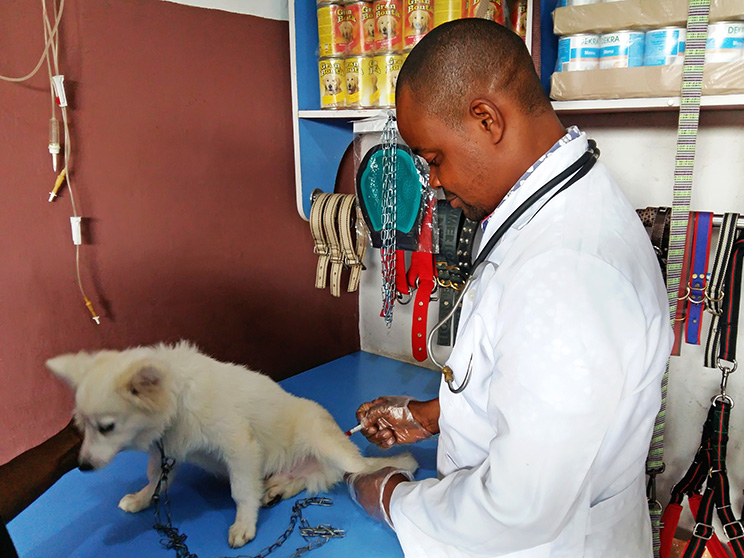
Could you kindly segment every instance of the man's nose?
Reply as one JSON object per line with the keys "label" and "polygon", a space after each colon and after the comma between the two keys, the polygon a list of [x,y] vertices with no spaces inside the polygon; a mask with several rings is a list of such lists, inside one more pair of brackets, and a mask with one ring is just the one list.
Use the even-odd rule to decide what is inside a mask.
{"label": "man's nose", "polygon": [[435,167],[429,167],[429,187],[436,189],[442,188],[442,184],[438,178],[438,174],[435,169]]}

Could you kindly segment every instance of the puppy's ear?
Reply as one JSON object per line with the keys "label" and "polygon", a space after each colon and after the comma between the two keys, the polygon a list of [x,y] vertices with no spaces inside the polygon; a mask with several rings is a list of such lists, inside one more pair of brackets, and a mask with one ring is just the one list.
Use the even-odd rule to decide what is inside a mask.
{"label": "puppy's ear", "polygon": [[132,365],[122,376],[119,387],[119,391],[124,398],[146,411],[157,412],[167,407],[170,399],[169,388],[169,378],[167,369],[160,363],[152,361],[140,361]]}
{"label": "puppy's ear", "polygon": [[80,352],[75,354],[71,353],[58,356],[50,359],[46,361],[46,367],[56,375],[64,380],[75,390],[88,370],[88,364],[93,356],[85,352]]}

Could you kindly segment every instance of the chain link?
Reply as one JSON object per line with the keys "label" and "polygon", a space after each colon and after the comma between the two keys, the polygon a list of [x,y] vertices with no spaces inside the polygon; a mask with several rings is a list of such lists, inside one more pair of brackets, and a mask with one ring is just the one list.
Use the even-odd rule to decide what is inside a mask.
{"label": "chain link", "polygon": [[383,130],[381,141],[383,148],[383,181],[382,186],[381,247],[382,287],[382,314],[386,325],[389,329],[392,324],[394,303],[396,298],[395,278],[396,266],[397,196],[397,129],[394,116],[390,114]]}
{"label": "chain link", "polygon": [[[221,556],[217,558],[265,558],[284,544],[294,531],[298,523],[300,524],[300,534],[308,544],[295,550],[289,558],[297,558],[312,550],[321,547],[333,538],[343,538],[346,534],[344,530],[335,528],[327,524],[321,524],[315,527],[311,526],[307,519],[303,517],[302,510],[311,505],[327,507],[332,505],[332,499],[323,497],[314,497],[296,500],[293,506],[289,526],[277,539],[273,544],[263,549],[256,555],[243,554],[232,557]],[[185,542],[187,536],[180,533],[178,529],[172,525],[171,509],[167,491],[168,478],[175,465],[175,460],[166,456],[162,442],[158,442],[157,446],[161,455],[161,472],[151,502],[154,507],[155,523],[153,527],[161,536],[160,543],[164,548],[175,551],[177,558],[199,558],[196,554],[190,552]],[[165,512],[166,520],[164,524],[161,519],[161,504]]]}

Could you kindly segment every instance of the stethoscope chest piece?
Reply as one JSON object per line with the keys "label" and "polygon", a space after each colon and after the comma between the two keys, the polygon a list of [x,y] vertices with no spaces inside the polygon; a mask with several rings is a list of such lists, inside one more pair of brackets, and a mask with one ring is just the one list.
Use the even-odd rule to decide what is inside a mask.
{"label": "stethoscope chest piece", "polygon": [[464,390],[469,383],[472,372],[472,362],[473,358],[471,354],[465,377],[459,387],[454,387],[454,373],[450,366],[445,365],[441,371],[450,391],[454,394],[458,394]]}

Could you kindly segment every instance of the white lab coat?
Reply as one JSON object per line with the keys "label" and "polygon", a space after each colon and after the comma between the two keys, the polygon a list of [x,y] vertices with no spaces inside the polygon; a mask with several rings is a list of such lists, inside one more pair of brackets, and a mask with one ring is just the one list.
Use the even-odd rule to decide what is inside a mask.
{"label": "white lab coat", "polygon": [[[472,357],[472,380],[460,395],[452,395],[443,381],[440,390],[440,432],[437,462],[439,478],[398,485],[391,499],[391,517],[406,557],[641,558],[651,557],[651,532],[644,487],[644,470],[654,419],[660,405],[660,382],[672,345],[666,293],[659,267],[646,233],[633,208],[600,161],[589,174],[537,210],[532,208],[507,232],[478,273],[464,302],[457,340],[449,360],[458,386]],[[588,144],[584,133],[548,157],[518,190],[511,192],[489,220],[481,246],[523,200],[581,156]]]}

